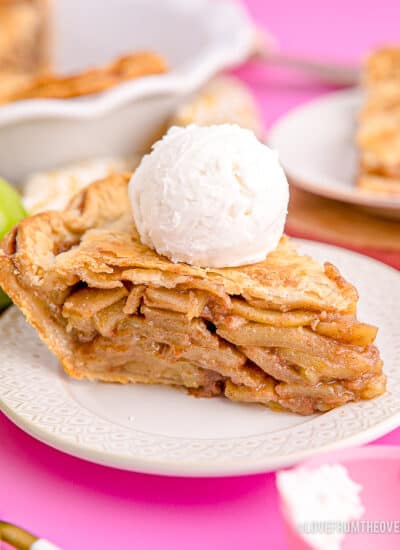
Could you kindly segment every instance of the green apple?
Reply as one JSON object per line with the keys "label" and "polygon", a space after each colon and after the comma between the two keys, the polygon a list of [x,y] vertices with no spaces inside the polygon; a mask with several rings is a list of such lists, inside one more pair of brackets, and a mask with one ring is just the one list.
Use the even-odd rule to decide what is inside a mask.
{"label": "green apple", "polygon": [[[0,240],[11,230],[14,225],[26,216],[26,213],[19,194],[13,187],[4,180],[0,178]],[[0,289],[0,310],[9,305],[10,301],[7,295]]]}

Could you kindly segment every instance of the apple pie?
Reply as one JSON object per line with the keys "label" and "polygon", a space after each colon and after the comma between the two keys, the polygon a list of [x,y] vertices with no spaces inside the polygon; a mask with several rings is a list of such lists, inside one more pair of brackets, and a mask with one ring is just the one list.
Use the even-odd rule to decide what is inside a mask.
{"label": "apple pie", "polygon": [[365,64],[364,76],[365,98],[363,107],[359,117],[359,125],[357,135],[357,142],[359,150],[360,162],[358,184],[360,188],[371,191],[389,194],[400,194],[400,47],[389,47],[377,51],[370,55]]}
{"label": "apple pie", "polygon": [[38,214],[19,223],[3,241],[0,256],[0,284],[19,307],[47,345],[58,357],[67,373],[75,378],[125,383],[166,384],[181,387],[198,396],[224,396],[233,401],[257,403],[276,409],[305,414],[328,410],[350,401],[372,398],[384,393],[386,381],[379,353],[373,343],[378,329],[357,320],[356,311],[358,297],[356,289],[344,279],[332,264],[321,265],[309,257],[300,255],[289,239],[283,236],[278,247],[260,263],[232,268],[204,268],[172,262],[141,243],[134,225],[128,198],[128,174],[118,174],[94,183],[74,197],[65,211]]}

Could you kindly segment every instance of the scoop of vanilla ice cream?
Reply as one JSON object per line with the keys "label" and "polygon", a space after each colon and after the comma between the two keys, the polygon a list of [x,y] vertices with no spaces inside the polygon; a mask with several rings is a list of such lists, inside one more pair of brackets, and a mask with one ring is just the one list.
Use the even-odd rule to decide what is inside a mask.
{"label": "scoop of vanilla ice cream", "polygon": [[257,140],[253,132],[234,125],[225,124],[206,127],[191,125],[185,128],[172,127],[160,141],[154,145],[151,153],[145,156],[131,178],[129,192],[135,222],[142,242],[173,261],[208,267],[221,267],[245,265],[262,261],[268,253],[275,249],[283,232],[287,211],[289,195],[288,184],[276,153]]}

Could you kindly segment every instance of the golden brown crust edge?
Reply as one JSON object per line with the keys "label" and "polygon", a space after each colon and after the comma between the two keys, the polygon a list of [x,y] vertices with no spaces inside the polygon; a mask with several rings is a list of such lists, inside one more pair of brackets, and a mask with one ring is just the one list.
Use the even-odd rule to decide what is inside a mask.
{"label": "golden brown crust edge", "polygon": [[152,52],[143,51],[120,57],[105,66],[91,69],[75,75],[63,76],[49,73],[32,80],[24,86],[2,98],[2,102],[11,102],[26,99],[51,98],[56,99],[65,99],[98,93],[129,80],[140,77],[163,73],[167,71],[167,64],[162,57]]}
{"label": "golden brown crust edge", "polygon": [[[56,212],[46,212],[24,219],[11,230],[2,241],[0,248],[0,263],[1,285],[5,292],[11,296],[28,321],[37,331],[42,340],[53,353],[60,358],[62,364],[68,374],[76,378],[82,378],[81,374],[75,369],[73,357],[74,342],[62,326],[52,317],[50,308],[44,306],[43,301],[35,295],[34,289],[27,290],[21,283],[22,279],[20,270],[14,261],[13,253],[16,247],[21,248],[22,254],[19,258],[19,262],[22,268],[24,263],[31,265],[36,261],[36,271],[38,278],[45,267],[45,261],[48,257],[48,251],[42,250],[35,238],[38,232],[46,237],[46,244],[54,251],[62,249],[65,244],[65,234],[69,234],[72,243],[74,238],[78,241],[83,232],[118,215],[118,206],[121,201],[110,201],[111,196],[115,199],[122,192],[126,195],[126,185],[129,180],[130,174],[112,175],[114,185],[108,194],[104,184],[104,180],[99,180],[72,199],[67,210],[68,214],[66,218],[71,224],[66,226],[62,213]],[[109,207],[116,203],[116,208]]]}
{"label": "golden brown crust edge", "polygon": [[61,325],[52,317],[49,309],[45,307],[40,299],[36,298],[34,294],[30,294],[19,282],[16,272],[15,266],[11,258],[0,254],[0,270],[2,274],[2,287],[6,293],[13,297],[13,301],[23,313],[30,325],[34,327],[42,340],[46,345],[60,360],[66,372],[71,376],[77,378],[83,378],[74,368],[73,355],[73,342]]}
{"label": "golden brown crust edge", "polygon": [[[73,198],[64,212],[51,211],[38,214],[27,218],[18,223],[2,241],[0,249],[0,263],[3,256],[16,257],[18,264],[13,263],[15,269],[21,268],[19,275],[22,276],[23,267],[30,271],[36,277],[38,282],[56,254],[71,247],[78,242],[84,232],[113,220],[125,214],[126,187],[131,174],[125,174],[116,174],[94,183]],[[112,179],[113,186],[103,185]],[[29,282],[35,286],[35,279]]]}

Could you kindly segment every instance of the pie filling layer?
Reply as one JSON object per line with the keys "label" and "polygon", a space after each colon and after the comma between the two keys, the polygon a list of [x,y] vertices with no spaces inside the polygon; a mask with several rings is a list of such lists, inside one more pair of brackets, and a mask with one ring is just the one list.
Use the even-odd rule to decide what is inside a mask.
{"label": "pie filling layer", "polygon": [[298,253],[289,240],[284,236],[277,249],[261,263],[236,268],[208,269],[173,263],[140,243],[132,219],[127,198],[127,176],[116,175],[94,184],[75,198],[66,212],[40,214],[24,221],[5,239],[0,257],[0,282],[71,376],[109,382],[165,384],[187,388],[189,392],[199,396],[223,395],[234,401],[257,403],[302,414],[328,410],[350,401],[372,398],[384,392],[386,382],[378,350],[373,344],[377,329],[356,319],[357,292],[331,264],[322,265]]}

